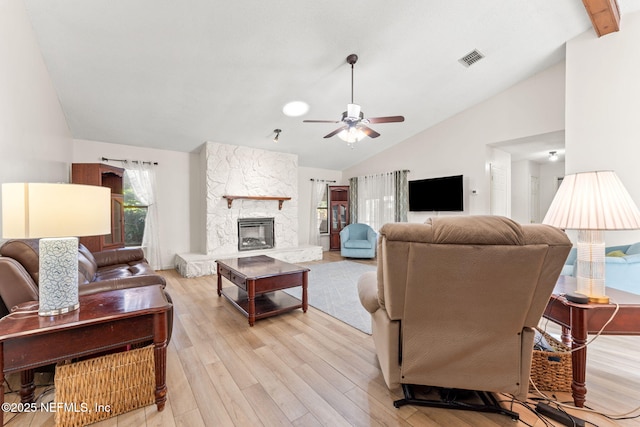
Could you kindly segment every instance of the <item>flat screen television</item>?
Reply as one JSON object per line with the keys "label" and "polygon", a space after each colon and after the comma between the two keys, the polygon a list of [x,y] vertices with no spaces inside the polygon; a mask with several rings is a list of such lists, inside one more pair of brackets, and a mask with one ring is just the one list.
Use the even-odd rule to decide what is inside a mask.
{"label": "flat screen television", "polygon": [[463,211],[463,175],[451,176],[427,179],[409,181],[409,211]]}

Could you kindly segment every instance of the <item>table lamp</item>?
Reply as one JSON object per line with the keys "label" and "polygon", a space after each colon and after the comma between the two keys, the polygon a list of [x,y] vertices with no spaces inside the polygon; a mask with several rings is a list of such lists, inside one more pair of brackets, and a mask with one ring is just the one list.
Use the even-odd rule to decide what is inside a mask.
{"label": "table lamp", "polygon": [[605,253],[604,230],[627,230],[640,228],[640,213],[636,205],[618,177],[613,171],[596,171],[572,174],[565,176],[542,223],[565,229],[578,229],[577,254],[577,292],[588,296],[590,302],[608,303],[609,299],[605,294]]}
{"label": "table lamp", "polygon": [[78,236],[98,235],[111,233],[110,189],[105,187],[71,184],[36,183],[2,183],[2,233],[4,238],[39,238],[39,315],[48,316],[62,314],[79,308],[78,291]]}

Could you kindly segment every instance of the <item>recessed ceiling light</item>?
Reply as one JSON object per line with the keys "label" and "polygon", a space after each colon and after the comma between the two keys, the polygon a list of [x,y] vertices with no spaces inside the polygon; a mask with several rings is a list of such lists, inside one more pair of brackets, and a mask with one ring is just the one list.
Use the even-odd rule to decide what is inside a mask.
{"label": "recessed ceiling light", "polygon": [[288,103],[284,106],[282,110],[285,115],[292,117],[296,117],[301,116],[307,113],[309,109],[309,105],[307,103],[300,101],[293,101]]}

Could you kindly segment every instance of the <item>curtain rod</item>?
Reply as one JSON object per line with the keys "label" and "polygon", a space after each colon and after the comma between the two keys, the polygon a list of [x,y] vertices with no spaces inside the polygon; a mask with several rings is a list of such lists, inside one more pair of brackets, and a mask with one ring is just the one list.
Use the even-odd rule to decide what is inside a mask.
{"label": "curtain rod", "polygon": [[334,180],[327,180],[311,178],[310,181],[324,182],[335,183],[337,182]]}
{"label": "curtain rod", "polygon": [[[105,157],[101,157],[102,161],[113,161],[117,162],[128,163],[129,161],[125,159],[110,159]],[[158,165],[158,162],[144,161],[133,160],[130,162],[135,163],[149,164]]]}
{"label": "curtain rod", "polygon": [[385,175],[392,174],[400,172],[404,172],[408,173],[412,172],[409,170],[397,170],[395,171],[378,173],[376,174],[364,175],[360,177],[376,176],[380,176]]}

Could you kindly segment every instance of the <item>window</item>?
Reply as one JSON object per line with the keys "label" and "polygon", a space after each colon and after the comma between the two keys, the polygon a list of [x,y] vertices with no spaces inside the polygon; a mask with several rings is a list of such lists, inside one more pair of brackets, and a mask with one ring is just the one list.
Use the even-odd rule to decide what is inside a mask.
{"label": "window", "polygon": [[375,224],[381,226],[385,223],[394,221],[390,219],[390,216],[394,214],[395,204],[393,195],[385,195],[377,198],[368,198],[364,200],[364,210],[363,215],[364,217],[363,222],[370,225]]}
{"label": "window", "polygon": [[317,209],[317,222],[320,234],[329,234],[328,223],[328,185],[325,184],[323,194],[318,204]]}
{"label": "window", "polygon": [[130,181],[128,174],[125,173],[123,184],[124,186],[124,211],[125,233],[125,246],[141,246],[142,244],[148,207],[137,198]]}
{"label": "window", "polygon": [[357,214],[358,221],[369,225],[375,230],[379,230],[385,223],[396,222],[396,185],[395,173],[384,173],[382,174],[365,176],[357,178],[358,193],[357,204],[358,202]]}

